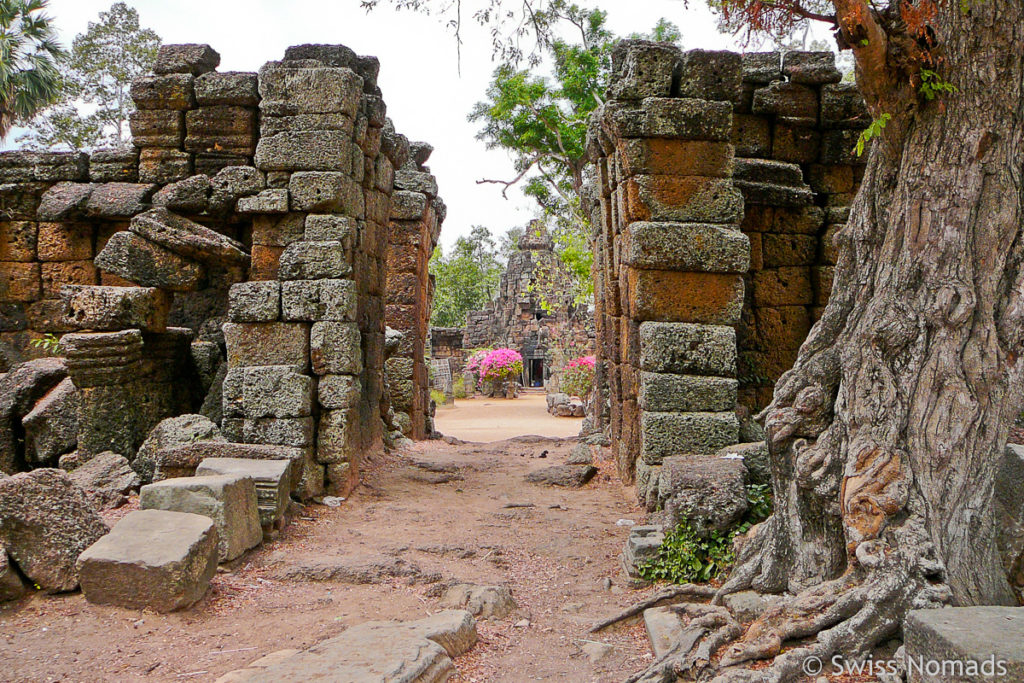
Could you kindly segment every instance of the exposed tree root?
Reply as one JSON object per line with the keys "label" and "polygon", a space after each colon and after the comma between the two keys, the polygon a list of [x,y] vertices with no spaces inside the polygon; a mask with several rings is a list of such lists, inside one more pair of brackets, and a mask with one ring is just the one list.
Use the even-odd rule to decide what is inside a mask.
{"label": "exposed tree root", "polygon": [[645,670],[627,679],[625,683],[670,683],[682,676],[696,681],[710,666],[712,657],[719,648],[737,638],[742,632],[742,627],[724,607],[704,604],[686,604],[676,608],[676,612],[688,620],[679,640],[671,650],[666,653]]}
{"label": "exposed tree root", "polygon": [[614,624],[634,616],[641,614],[648,608],[669,604],[676,599],[689,597],[706,598],[712,598],[717,592],[714,587],[692,584],[685,584],[664,589],[637,603],[616,615],[593,625],[589,632],[594,633]]}

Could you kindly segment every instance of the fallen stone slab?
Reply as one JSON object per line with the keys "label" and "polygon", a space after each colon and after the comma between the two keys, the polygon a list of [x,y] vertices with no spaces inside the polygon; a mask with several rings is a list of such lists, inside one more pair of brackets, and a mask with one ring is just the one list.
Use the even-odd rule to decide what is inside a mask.
{"label": "fallen stone slab", "polygon": [[438,683],[448,680],[455,670],[451,659],[470,650],[477,641],[475,621],[470,613],[460,610],[449,610],[418,621],[404,622],[369,622],[350,628],[340,635],[256,672],[246,680],[256,683],[296,683],[317,680],[357,683]]}
{"label": "fallen stone slab", "polygon": [[62,358],[43,358],[22,363],[0,376],[0,471],[11,475],[24,468],[24,454],[16,436],[20,431],[22,418],[30,412],[36,403],[67,376],[67,370]]}
{"label": "fallen stone slab", "polygon": [[260,522],[264,527],[273,526],[282,519],[290,499],[292,462],[288,460],[256,460],[240,458],[217,458],[205,458],[196,468],[196,477],[212,475],[243,475],[252,479],[255,485],[259,511]]}
{"label": "fallen stone slab", "polygon": [[108,527],[91,505],[85,493],[75,485],[67,473],[56,469],[37,469],[0,480],[0,541],[26,578],[48,593],[74,590],[80,584],[75,562],[82,552],[108,532]]}
{"label": "fallen stone slab", "polygon": [[233,560],[263,541],[263,534],[260,525],[255,486],[252,479],[243,475],[215,475],[169,479],[144,486],[140,492],[140,508],[181,512],[203,515],[212,519],[217,524],[218,558],[220,562]]}
{"label": "fallen stone slab", "polygon": [[169,448],[205,442],[227,443],[227,442],[217,425],[204,416],[196,414],[188,414],[164,419],[153,428],[139,449],[132,463],[132,467],[139,475],[143,483],[150,483],[154,478],[158,453]]}
{"label": "fallen stone slab", "polygon": [[573,488],[579,488],[586,484],[597,473],[598,469],[590,465],[567,465],[552,466],[531,472],[526,476],[526,482],[554,486]]}
{"label": "fallen stone slab", "polygon": [[370,585],[379,584],[395,578],[405,579],[409,584],[426,584],[439,582],[442,578],[439,573],[425,571],[416,564],[400,558],[382,555],[355,557],[349,555],[343,556],[327,556],[299,559],[286,552],[271,557],[268,563],[274,567],[271,574],[276,579],[285,581],[332,582],[356,585]]}
{"label": "fallen stone slab", "polygon": [[910,611],[905,619],[903,628],[907,676],[910,683],[979,683],[996,680],[1015,681],[1024,680],[1024,608],[991,606],[934,609]]}
{"label": "fallen stone slab", "polygon": [[85,491],[94,507],[100,511],[119,507],[127,501],[127,496],[141,484],[137,474],[131,467],[127,459],[116,453],[108,451],[99,454],[72,470],[69,474],[70,478]]}
{"label": "fallen stone slab", "polygon": [[70,378],[65,378],[39,400],[28,414],[21,419],[24,432],[26,461],[37,466],[54,465],[59,457],[74,450],[77,444],[78,430],[79,392]]}
{"label": "fallen stone slab", "polygon": [[233,265],[249,265],[249,256],[244,249],[244,245],[213,230],[170,211],[163,207],[157,207],[132,218],[129,228],[132,232],[171,251],[184,257],[206,265],[228,266]]}
{"label": "fallen stone slab", "polygon": [[203,597],[217,568],[217,532],[214,522],[208,517],[193,514],[160,510],[138,510],[130,513],[120,520],[111,531],[81,554],[78,565],[83,593],[88,601],[133,609],[152,609],[158,612],[168,612],[188,607]]}
{"label": "fallen stone slab", "polygon": [[507,586],[493,585],[485,586],[470,584],[456,584],[446,589],[440,600],[442,606],[457,609],[464,609],[480,619],[503,619],[519,607],[514,600],[510,590]]}
{"label": "fallen stone slab", "polygon": [[703,627],[686,627],[681,616],[682,608],[675,606],[652,607],[644,611],[643,615],[645,627],[655,658],[660,658],[672,650],[677,648],[682,652],[688,652],[700,638],[707,633],[707,629]]}
{"label": "fallen stone slab", "polygon": [[287,460],[292,462],[292,488],[298,485],[302,471],[303,449],[295,447],[257,444],[245,444],[214,440],[209,440],[158,449],[154,457],[155,465],[153,481],[159,481],[172,478],[195,476],[199,463],[208,458],[232,458],[248,460]]}
{"label": "fallen stone slab", "polygon": [[147,332],[165,332],[172,298],[166,292],[157,288],[81,285],[64,285],[60,291],[65,323],[78,330],[113,331],[134,328]]}

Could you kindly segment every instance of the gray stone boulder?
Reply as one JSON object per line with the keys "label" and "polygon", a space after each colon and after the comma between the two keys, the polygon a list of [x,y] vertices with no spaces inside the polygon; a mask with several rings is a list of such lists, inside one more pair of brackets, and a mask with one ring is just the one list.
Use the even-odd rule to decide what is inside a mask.
{"label": "gray stone boulder", "polygon": [[0,542],[0,603],[16,600],[20,598],[27,592],[27,588],[17,571],[13,566],[8,556],[4,545]]}
{"label": "gray stone boulder", "polygon": [[80,584],[75,562],[84,550],[108,532],[108,527],[93,508],[84,492],[74,484],[67,473],[56,469],[38,469],[0,480],[0,541],[25,577],[49,593],[74,590]]}
{"label": "gray stone boulder", "polygon": [[97,604],[107,604],[133,609],[152,609],[158,612],[168,612],[190,606],[203,597],[217,568],[217,533],[215,523],[208,517],[186,513],[157,510],[138,510],[130,513],[119,521],[111,531],[80,555],[78,565],[83,593],[88,601]]}
{"label": "gray stone boulder", "polygon": [[598,469],[590,465],[567,465],[552,466],[531,472],[526,476],[526,482],[545,485],[572,488],[579,488],[586,484],[597,473]]}
{"label": "gray stone boulder", "polygon": [[560,392],[546,394],[546,402],[548,411],[552,412],[556,406],[568,403],[570,399],[568,394]]}
{"label": "gray stone boulder", "polygon": [[766,443],[762,441],[747,443],[741,443],[724,447],[716,453],[715,457],[724,458],[740,456],[738,460],[742,462],[747,470],[749,484],[771,484],[770,458]]}
{"label": "gray stone boulder", "polygon": [[448,610],[423,619],[409,622],[369,622],[350,628],[339,636],[325,641],[263,669],[257,669],[251,676],[241,679],[255,683],[303,683],[311,680],[364,682],[383,681],[390,683],[440,683],[449,679],[455,670],[451,659],[472,649],[477,639],[475,621],[470,613],[459,610]]}
{"label": "gray stone boulder", "polygon": [[481,619],[503,619],[514,611],[518,607],[513,598],[510,590],[507,586],[493,585],[456,584],[446,589],[440,600],[442,607],[466,610],[474,616]]}
{"label": "gray stone boulder", "polygon": [[100,510],[117,508],[127,502],[127,496],[141,484],[138,474],[132,469],[127,459],[118,454],[107,451],[74,468],[69,474],[72,481],[84,490],[93,506]]}
{"label": "gray stone boulder", "polygon": [[981,683],[987,681],[1024,681],[1024,608],[991,606],[914,610],[907,614],[903,627],[907,676],[910,683]]}
{"label": "gray stone boulder", "polygon": [[196,414],[188,414],[162,420],[149,434],[132,461],[132,466],[139,475],[143,483],[149,483],[153,480],[159,451],[202,441],[227,442],[217,425],[206,417]]}
{"label": "gray stone boulder", "polygon": [[26,362],[14,367],[8,372],[0,376],[0,472],[13,474],[25,468],[24,455],[18,435],[22,427],[21,422],[24,416],[30,412],[37,402],[67,376],[67,371],[62,358],[44,358]]}
{"label": "gray stone boulder", "polygon": [[140,493],[140,506],[142,510],[152,509],[191,513],[209,517],[217,524],[218,556],[220,562],[233,560],[262,542],[263,535],[259,520],[256,491],[252,478],[241,475],[215,475],[209,476],[168,479],[144,486]]}
{"label": "gray stone boulder", "polygon": [[567,464],[572,465],[593,465],[593,460],[590,448],[586,443],[578,443],[573,448],[567,460]]}
{"label": "gray stone boulder", "polygon": [[80,400],[78,391],[70,378],[65,378],[38,401],[29,413],[21,419],[25,437],[25,460],[34,465],[42,466],[55,464],[60,456],[75,450],[77,445],[78,427],[78,413]]}
{"label": "gray stone boulder", "polygon": [[664,459],[659,475],[658,488],[658,501],[664,512],[666,525],[673,527],[685,521],[699,534],[715,531],[724,533],[740,520],[749,507],[745,485],[747,476],[746,469],[741,460],[698,455],[694,456],[673,456]]}

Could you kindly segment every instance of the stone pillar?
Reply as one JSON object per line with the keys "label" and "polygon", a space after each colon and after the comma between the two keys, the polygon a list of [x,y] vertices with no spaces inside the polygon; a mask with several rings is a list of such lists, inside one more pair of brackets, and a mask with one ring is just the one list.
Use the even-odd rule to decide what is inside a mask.
{"label": "stone pillar", "polygon": [[657,484],[662,460],[675,456],[712,453],[737,441],[735,324],[740,320],[744,292],[743,275],[749,267],[749,240],[738,228],[743,215],[743,198],[732,183],[731,100],[740,85],[740,56],[732,53],[696,51],[683,53],[667,45],[625,40],[613,54],[613,77],[608,101],[595,115],[590,132],[589,154],[596,165],[600,226],[595,242],[596,286],[599,300],[598,345],[609,394],[611,439],[622,478],[636,480],[640,499],[652,507],[657,504]]}
{"label": "stone pillar", "polygon": [[397,416],[406,436],[422,440],[427,434],[427,409],[429,405],[429,384],[425,356],[431,307],[432,287],[428,270],[428,261],[437,243],[446,209],[439,197],[436,180],[425,165],[433,148],[426,143],[415,142],[410,145],[410,159],[396,173],[386,256],[387,275],[386,292],[386,321],[388,326],[403,333],[403,341],[397,353],[386,361],[385,365],[392,407],[396,413],[404,413],[408,419]]}
{"label": "stone pillar", "polygon": [[80,392],[78,451],[80,460],[85,461],[102,452],[110,450],[131,459],[141,442],[137,426],[139,422],[139,384],[142,376],[143,340],[142,334],[137,328],[115,332],[70,333],[63,336],[61,346],[71,379]]}

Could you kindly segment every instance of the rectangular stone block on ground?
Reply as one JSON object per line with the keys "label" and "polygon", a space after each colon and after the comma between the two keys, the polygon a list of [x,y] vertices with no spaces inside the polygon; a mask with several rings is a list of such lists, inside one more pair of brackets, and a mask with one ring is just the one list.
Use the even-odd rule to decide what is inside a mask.
{"label": "rectangular stone block on ground", "polygon": [[259,519],[256,490],[253,480],[245,475],[231,474],[168,479],[144,486],[140,491],[140,509],[145,510],[163,510],[196,514],[211,518],[217,526],[218,556],[220,562],[231,561],[262,542],[263,535]]}
{"label": "rectangular stone block on ground", "polygon": [[[254,444],[212,441],[200,441],[195,443],[158,450],[154,456],[155,466],[153,481],[160,481],[165,479],[194,476],[199,465],[204,460],[210,458],[231,458],[255,460],[286,460],[291,462],[293,475],[299,474],[301,463],[308,449],[276,445]],[[293,484],[297,484],[298,479],[294,475]]]}
{"label": "rectangular stone block on ground", "polygon": [[161,613],[188,607],[203,597],[217,568],[218,544],[216,525],[209,517],[194,514],[156,510],[139,510],[131,512],[119,521],[112,530],[80,555],[77,563],[82,591],[88,601],[97,604],[107,604],[132,609],[151,609]]}
{"label": "rectangular stone block on ground", "polygon": [[292,478],[292,462],[288,460],[257,460],[237,458],[209,458],[202,461],[197,468],[196,477],[212,475],[240,475],[251,478],[255,484],[260,515],[260,523],[265,527],[272,525],[282,518],[288,504]]}
{"label": "rectangular stone block on ground", "polygon": [[659,464],[667,457],[692,454],[712,454],[724,447],[736,443],[738,439],[739,424],[734,411],[721,412],[690,412],[676,413],[644,412],[641,417],[641,457],[649,464]]}
{"label": "rectangular stone block on ground", "polygon": [[903,627],[906,662],[908,678],[911,683],[980,683],[992,681],[1024,681],[1024,609],[1017,607],[1002,607],[992,606],[913,610],[906,615]]}

